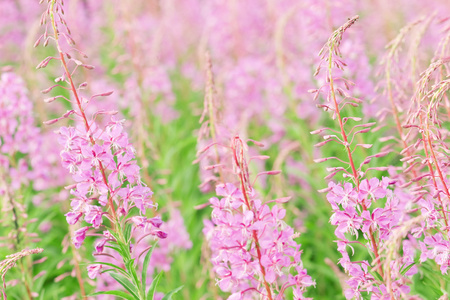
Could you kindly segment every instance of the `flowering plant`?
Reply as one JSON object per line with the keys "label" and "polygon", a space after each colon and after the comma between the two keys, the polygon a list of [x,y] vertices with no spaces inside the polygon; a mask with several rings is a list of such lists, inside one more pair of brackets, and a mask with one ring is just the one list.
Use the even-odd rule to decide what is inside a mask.
{"label": "flowering plant", "polygon": [[[46,99],[45,102],[52,102],[59,98],[69,102],[74,107],[62,116],[43,123],[50,125],[67,118],[75,122],[75,126],[64,126],[59,129],[59,142],[63,147],[61,154],[62,164],[71,174],[76,183],[68,187],[73,197],[71,201],[72,210],[66,214],[67,222],[71,225],[75,225],[83,218],[90,225],[79,228],[74,232],[72,240],[76,248],[81,247],[87,235],[102,229],[101,239],[96,243],[94,255],[111,255],[104,252],[106,246],[118,253],[125,268],[121,268],[115,263],[101,262],[88,266],[88,276],[93,279],[101,272],[108,271],[111,276],[126,289],[128,293],[118,290],[96,292],[95,295],[104,294],[114,295],[127,299],[152,299],[159,277],[155,278],[152,285],[146,289],[148,267],[153,247],[146,247],[139,253],[134,253],[138,243],[143,241],[146,236],[165,239],[168,235],[160,229],[163,222],[159,217],[149,218],[145,216],[147,210],[157,208],[157,204],[151,200],[152,192],[140,179],[139,168],[135,159],[135,151],[123,129],[124,120],[116,118],[117,111],[98,110],[88,117],[86,108],[93,103],[95,98],[109,96],[112,92],[100,93],[85,99],[81,92],[87,85],[86,81],[76,87],[73,75],[78,68],[92,69],[95,67],[83,63],[74,57],[81,52],[73,47],[75,43],[70,35],[70,31],[63,17],[64,11],[63,2],[58,0],[50,0],[40,22],[45,25],[45,32],[38,40],[35,45],[43,41],[45,46],[51,41],[55,43],[58,53],[56,57],[50,56],[42,61],[36,68],[45,68],[51,60],[59,61],[65,73],[55,80],[56,84],[41,92],[47,94],[57,87],[70,91],[71,98],[60,95]],[[140,229],[147,233],[133,244],[133,232]],[[111,119],[102,126],[98,121],[103,116]],[[142,267],[137,264],[138,259],[141,255],[145,256]],[[104,223],[105,217],[110,223]],[[142,275],[138,278],[138,269]]]}

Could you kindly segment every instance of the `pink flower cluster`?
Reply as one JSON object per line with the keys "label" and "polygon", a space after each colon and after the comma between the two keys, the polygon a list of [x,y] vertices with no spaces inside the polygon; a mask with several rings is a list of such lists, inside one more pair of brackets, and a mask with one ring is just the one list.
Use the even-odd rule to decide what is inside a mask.
{"label": "pink flower cluster", "polygon": [[23,80],[8,68],[1,74],[0,83],[0,165],[4,170],[4,174],[8,174],[8,179],[4,178],[8,183],[12,190],[16,190],[20,189],[22,185],[32,184],[35,190],[43,190],[50,187],[61,186],[64,182],[66,178],[55,165],[57,152],[47,148],[46,145],[50,136],[44,133],[34,124],[35,120],[33,116],[33,104],[29,97],[29,93]]}
{"label": "pink flower cluster", "polygon": [[424,238],[424,242],[420,242],[420,248],[422,252],[420,258],[420,262],[424,262],[428,259],[434,259],[435,261],[440,267],[442,274],[447,274],[448,270],[450,266],[450,242],[446,239],[445,239],[441,233],[436,233],[435,235],[426,237]]}
{"label": "pink flower cluster", "polygon": [[[99,228],[103,221],[104,216],[113,221],[113,215],[101,208],[113,202],[115,212],[119,216],[127,216],[130,210],[135,207],[143,214],[150,208],[157,208],[151,199],[152,191],[141,182],[139,174],[139,169],[134,158],[134,148],[129,144],[127,135],[123,130],[123,120],[117,120],[111,116],[111,120],[103,130],[92,124],[88,135],[82,126],[76,127],[62,127],[59,131],[60,136],[59,143],[65,147],[61,154],[62,162],[72,175],[76,183],[71,193],[74,197],[71,202],[72,210],[66,214],[68,223],[73,225],[84,216],[84,220],[95,228]],[[165,238],[166,234],[159,229],[162,221],[158,218],[149,219],[136,216],[131,219],[136,226],[149,230],[156,236]],[[84,239],[86,231],[89,227],[84,227],[77,230],[73,239],[75,244],[78,248]],[[95,145],[91,144],[90,138],[95,139]]]}
{"label": "pink flower cluster", "polygon": [[307,287],[315,284],[302,265],[300,246],[295,240],[298,236],[291,227],[283,221],[286,211],[275,203],[284,201],[274,200],[275,204],[270,209],[268,202],[264,203],[260,200],[249,179],[248,167],[244,152],[245,144],[237,135],[232,141],[231,149],[233,154],[234,168],[239,178],[240,188],[231,183],[217,184],[215,193],[222,198],[211,198],[210,203],[213,208],[211,221],[205,221],[205,227],[203,231],[207,239],[212,252],[211,260],[214,266],[214,270],[218,278],[218,284],[223,291],[233,293],[228,299],[245,299],[262,297],[264,299],[285,299],[287,290],[292,287],[294,299],[304,299],[303,294]]}
{"label": "pink flower cluster", "polygon": [[[413,266],[403,275],[401,271],[414,263],[415,249],[418,242],[411,236],[403,242],[403,255],[400,259],[391,262],[390,270],[383,270],[380,260],[371,263],[367,260],[352,262],[348,250],[355,251],[352,245],[359,244],[365,247],[369,253],[375,253],[380,254],[378,250],[387,248],[396,229],[409,220],[407,207],[411,199],[398,197],[389,187],[393,183],[385,177],[381,180],[374,178],[362,180],[358,188],[349,183],[341,184],[329,183],[327,198],[333,209],[333,214],[330,220],[332,224],[336,226],[335,234],[338,238],[338,251],[343,255],[339,262],[350,277],[347,281],[349,288],[345,292],[346,299],[362,298],[361,292],[372,292],[372,299],[382,299],[386,292],[385,280],[375,277],[374,272],[378,272],[382,276],[388,277],[384,272],[390,272],[391,288],[395,297],[400,297],[409,293],[410,289],[407,284],[408,278],[417,273],[417,267]],[[359,237],[360,231],[363,234],[364,244]],[[353,240],[349,239],[348,235],[355,236]],[[384,202],[384,207],[380,205],[379,201]],[[376,239],[371,238],[376,234]]]}
{"label": "pink flower cluster", "polygon": [[[217,185],[216,193],[223,198],[211,198],[210,202],[213,208],[212,221],[205,221],[204,233],[208,240],[213,253],[212,260],[220,288],[225,291],[234,293],[227,299],[247,299],[261,296],[265,299],[284,299],[284,293],[289,288],[294,289],[294,299],[304,299],[303,294],[306,288],[315,284],[302,265],[300,246],[294,239],[298,236],[291,227],[283,221],[286,211],[276,205],[271,208],[266,204],[262,204],[253,189],[247,192],[250,209],[246,204],[246,200],[242,192],[231,183]],[[270,288],[271,297],[268,293],[266,287]],[[295,275],[290,274],[291,269],[295,271]],[[276,293],[280,296],[275,297]]]}
{"label": "pink flower cluster", "polygon": [[12,72],[5,72],[1,74],[0,83],[0,165],[3,170],[2,174],[8,174],[10,187],[14,190],[19,189],[22,184],[28,184],[33,178],[33,172],[31,171],[29,157],[27,156],[17,159],[22,154],[32,154],[39,143],[39,130],[34,124],[34,119],[32,113],[32,103],[28,97],[25,85],[21,78]]}
{"label": "pink flower cluster", "polygon": [[[45,47],[50,41],[55,42],[58,52],[58,56],[49,56],[40,63],[36,68],[45,68],[49,62],[54,60],[59,61],[64,71],[62,75],[55,80],[56,84],[41,92],[45,94],[50,93],[56,86],[71,91],[71,98],[69,99],[62,95],[48,98],[44,101],[49,103],[59,99],[65,100],[72,104],[73,108],[60,117],[46,122],[47,126],[63,119],[71,119],[76,123],[75,127],[60,127],[58,142],[65,148],[61,152],[62,165],[71,173],[76,183],[70,187],[71,193],[74,197],[71,202],[72,210],[66,214],[67,222],[72,225],[76,224],[82,217],[89,225],[76,230],[72,239],[76,247],[80,247],[84,240],[87,232],[90,228],[99,229],[103,222],[105,217],[109,219],[112,231],[121,236],[121,242],[125,243],[122,232],[130,210],[137,208],[140,214],[144,215],[147,209],[157,207],[151,199],[152,193],[151,189],[141,182],[138,166],[135,159],[135,150],[128,140],[128,136],[123,130],[124,120],[119,120],[114,117],[118,111],[104,110],[97,110],[88,116],[87,107],[92,106],[94,98],[109,96],[113,92],[108,92],[94,95],[89,98],[84,97],[80,92],[89,85],[85,82],[75,85],[73,74],[80,68],[92,70],[93,66],[81,62],[86,56],[77,49],[73,48],[74,43],[63,15],[64,10],[62,1],[49,1],[41,19],[45,27],[45,33],[41,35],[35,45],[43,42]],[[138,228],[145,228],[150,234],[164,239],[167,235],[158,228],[163,224],[159,218],[148,219],[143,216],[135,216],[129,219]],[[105,231],[104,241],[115,240],[112,233]],[[99,126],[99,120],[105,119],[106,126]]]}
{"label": "pink flower cluster", "polygon": [[[62,127],[59,131],[59,142],[64,148],[61,154],[63,164],[73,176],[76,184],[70,193],[74,196],[71,203],[72,211],[66,214],[68,223],[74,225],[83,215],[86,222],[90,224],[95,228],[99,228],[103,221],[103,216],[112,218],[111,214],[103,211],[102,207],[113,201],[116,212],[119,216],[126,216],[133,207],[137,207],[141,213],[145,215],[146,209],[156,207],[151,199],[152,191],[141,182],[139,174],[139,169],[134,158],[134,149],[128,141],[127,135],[123,130],[123,120],[117,120],[113,117],[103,130],[92,123],[88,134],[83,126],[73,127]],[[133,217],[132,220],[136,225],[154,230],[155,235],[164,236],[163,232],[156,229],[162,224],[156,219],[148,219],[144,217]],[[80,245],[81,238],[76,235],[76,245]],[[91,138],[95,139],[95,144],[91,145]],[[84,229],[77,231],[81,233]]]}
{"label": "pink flower cluster", "polygon": [[[361,118],[352,116],[343,108],[350,106],[357,107],[363,101],[353,97],[347,92],[352,83],[343,77],[345,64],[341,57],[340,47],[344,32],[360,18],[356,15],[334,32],[320,53],[322,60],[317,72],[323,67],[327,68],[326,83],[318,90],[314,90],[317,99],[320,93],[325,94],[326,102],[317,106],[332,111],[340,129],[322,128],[311,133],[331,132],[322,137],[326,140],[315,145],[319,147],[333,141],[343,146],[349,161],[336,157],[316,159],[317,163],[336,159],[346,167],[327,168],[330,173],[325,179],[329,179],[342,172],[344,178],[351,178],[354,183],[330,184],[324,191],[328,192],[327,198],[333,209],[331,223],[336,226],[335,234],[338,238],[338,250],[343,256],[339,262],[350,277],[345,295],[349,299],[363,299],[363,293],[369,293],[373,299],[385,299],[410,298],[410,277],[418,272],[415,257],[420,247],[422,262],[429,258],[434,259],[444,266],[445,243],[430,238],[429,234],[443,220],[447,223],[445,210],[442,218],[435,207],[442,203],[437,192],[433,193],[433,189],[438,190],[436,179],[426,185],[418,182],[431,176],[432,169],[425,140],[417,139],[417,133],[407,133],[408,138],[414,140],[410,147],[405,142],[399,122],[396,118],[405,149],[400,153],[407,156],[401,161],[406,161],[402,174],[396,174],[397,167],[366,167],[373,160],[387,155],[389,147],[383,148],[380,153],[368,155],[358,166],[355,153],[361,149],[370,149],[374,145],[362,143],[362,138],[354,138],[358,134],[368,133],[375,123],[357,124],[349,130],[346,126],[348,122],[360,122]],[[422,156],[410,154],[420,148],[422,141],[425,146],[426,159],[422,161],[424,165],[428,164],[429,170],[417,175],[414,160]],[[389,171],[395,180],[374,178],[366,179],[366,173],[371,170]],[[367,257],[371,256],[373,260],[352,261],[348,252],[350,249],[353,254],[363,245]],[[439,252],[430,252],[427,247],[437,244],[441,246]],[[423,242],[419,240],[424,232],[426,237]],[[412,119],[416,121],[421,119],[420,115]],[[408,124],[407,128],[420,126]],[[430,141],[430,153],[434,151]],[[416,112],[413,104],[410,111]],[[395,185],[394,190],[390,189],[390,185]],[[407,178],[414,173],[413,179]],[[351,241],[349,235],[355,236]],[[422,134],[427,132],[424,127]],[[438,170],[440,164],[436,163]]]}

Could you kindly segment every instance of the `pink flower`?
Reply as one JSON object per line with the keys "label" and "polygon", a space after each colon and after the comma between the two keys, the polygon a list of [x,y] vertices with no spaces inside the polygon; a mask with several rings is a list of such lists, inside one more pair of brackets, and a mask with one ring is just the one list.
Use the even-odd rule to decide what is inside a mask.
{"label": "pink flower", "polygon": [[90,226],[85,226],[87,227],[83,227],[75,231],[73,236],[72,239],[73,243],[76,248],[80,248],[86,237],[86,232],[92,227]]}
{"label": "pink flower", "polygon": [[340,185],[330,182],[329,187],[332,187],[332,191],[327,194],[327,199],[330,203],[334,209],[337,208],[336,204],[341,205],[345,209],[348,205],[352,206],[356,205],[358,199],[358,195],[351,183],[346,182],[343,187]]}
{"label": "pink flower", "polygon": [[89,278],[94,279],[100,274],[102,269],[102,265],[100,264],[92,264],[94,265],[89,265],[87,268]]}
{"label": "pink flower", "polygon": [[[213,198],[209,201],[213,206],[212,221],[215,226],[204,230],[213,253],[212,263],[214,264],[219,286],[222,290],[232,292],[235,299],[246,299],[250,294],[258,292],[264,295],[265,291],[262,285],[258,285],[257,281],[262,282],[261,264],[265,269],[264,280],[270,284],[281,281],[286,280],[290,269],[295,268],[301,265],[299,246],[293,239],[294,230],[284,223],[285,210],[274,205],[272,210],[258,199],[254,190],[246,192],[252,208],[250,211],[244,204],[242,191],[238,191],[233,184],[224,184],[217,187],[217,195],[225,198]],[[295,281],[293,289],[297,289],[297,293],[302,294],[306,286],[312,285],[312,279],[304,272],[302,279]],[[258,242],[258,250],[256,248],[254,240],[256,235]],[[257,251],[261,254],[261,261],[257,259]]]}
{"label": "pink flower", "polygon": [[348,232],[354,235],[358,236],[358,231],[361,227],[363,220],[352,206],[347,206],[344,211],[338,211],[333,214],[330,220],[332,225],[337,225],[335,232],[336,236],[341,239],[346,240],[344,233]]}
{"label": "pink flower", "polygon": [[101,225],[102,221],[102,217],[104,213],[102,210],[102,208],[98,206],[89,205],[85,207],[85,221],[93,225],[94,228],[98,228]]}
{"label": "pink flower", "polygon": [[73,225],[77,223],[82,216],[83,214],[80,212],[74,212],[72,211],[65,214],[67,221],[68,224]]}
{"label": "pink flower", "polygon": [[161,219],[158,217],[147,219],[149,218],[139,216],[135,216],[131,218],[131,219],[136,226],[138,228],[142,228],[144,231],[149,232],[153,235],[155,235],[163,239],[167,237],[167,233],[163,232],[165,231],[158,230],[155,228],[160,228],[163,223]]}
{"label": "pink flower", "polygon": [[365,201],[367,207],[369,207],[372,200],[376,200],[382,198],[386,196],[386,186],[382,183],[384,182],[380,182],[378,178],[372,178],[369,180],[366,179],[360,182],[359,191],[358,197],[360,201]]}
{"label": "pink flower", "polygon": [[392,220],[390,214],[391,216],[390,212],[385,210],[381,208],[375,208],[371,214],[369,211],[363,211],[361,215],[364,220],[363,222],[363,226],[362,230],[364,233],[368,233],[370,228],[374,230],[382,229],[389,230],[390,224]]}

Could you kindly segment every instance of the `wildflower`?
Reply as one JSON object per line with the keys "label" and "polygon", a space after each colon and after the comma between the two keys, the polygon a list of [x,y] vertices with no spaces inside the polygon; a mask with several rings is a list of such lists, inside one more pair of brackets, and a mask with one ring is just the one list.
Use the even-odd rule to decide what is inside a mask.
{"label": "wildflower", "polygon": [[92,227],[90,226],[85,226],[87,227],[83,227],[75,231],[74,234],[72,238],[73,243],[76,248],[80,248],[84,241],[85,240],[87,231]]}
{"label": "wildflower", "polygon": [[[249,182],[247,164],[245,158],[240,150],[244,147],[242,140],[237,136],[233,139],[231,148],[235,159],[235,167],[239,170],[240,188],[232,183],[217,184],[216,193],[219,198],[214,197],[209,200],[213,208],[211,223],[204,231],[212,251],[212,260],[219,287],[224,291],[233,293],[228,299],[246,299],[252,295],[263,295],[269,299],[275,299],[277,292],[281,298],[288,287],[292,287],[297,299],[301,298],[306,288],[314,284],[310,277],[302,267],[300,246],[293,240],[296,236],[292,228],[282,221],[286,211],[276,205],[271,209],[259,199],[258,195]],[[297,275],[290,275],[290,269],[299,272]],[[280,291],[279,286],[284,286]]]}
{"label": "wildflower", "polygon": [[94,279],[99,275],[102,270],[102,265],[100,264],[92,264],[94,265],[90,265],[87,267],[88,273],[89,278]]}

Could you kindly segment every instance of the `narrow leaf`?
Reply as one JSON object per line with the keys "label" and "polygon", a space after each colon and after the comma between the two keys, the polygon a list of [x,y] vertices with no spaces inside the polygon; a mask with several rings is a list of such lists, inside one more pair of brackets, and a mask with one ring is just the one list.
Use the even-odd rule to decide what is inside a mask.
{"label": "narrow leaf", "polygon": [[131,224],[127,224],[125,227],[124,236],[126,241],[129,242],[131,238],[131,230],[132,228]]}
{"label": "narrow leaf", "polygon": [[400,271],[401,275],[405,275],[415,264],[416,263],[413,263],[409,265],[404,268],[403,267]]}
{"label": "narrow leaf", "polygon": [[123,275],[128,276],[127,272],[123,269],[113,264],[105,262],[97,262],[95,263],[100,264],[111,267],[123,274]]}
{"label": "narrow leaf", "polygon": [[181,286],[171,291],[165,295],[162,299],[163,300],[172,300],[172,296],[176,293],[180,291],[183,287],[184,286]]}
{"label": "narrow leaf", "polygon": [[153,300],[155,291],[156,291],[156,288],[160,280],[162,273],[161,271],[159,274],[155,276],[151,284],[147,293],[147,295],[146,299],[149,300]]}
{"label": "narrow leaf", "polygon": [[383,282],[383,278],[381,276],[378,272],[372,272],[374,273],[370,273],[373,275],[375,279],[381,282]]}
{"label": "narrow leaf", "polygon": [[150,248],[145,256],[142,269],[142,280],[141,280],[144,291],[143,291],[145,295],[145,292],[146,280],[148,269],[149,264],[152,253],[156,246],[156,243],[154,243],[152,247],[153,248]]}
{"label": "narrow leaf", "polygon": [[127,264],[125,264],[129,273],[130,274],[135,286],[140,290],[140,284],[136,270],[136,267],[134,263],[135,261],[135,259],[130,259],[130,260],[125,263]]}
{"label": "narrow leaf", "polygon": [[125,254],[126,253],[123,253],[122,249],[119,249],[121,248],[115,246],[107,245],[108,246],[104,246],[106,247],[114,250],[119,253],[123,258]]}
{"label": "narrow leaf", "polygon": [[128,291],[129,291],[134,298],[138,300],[139,300],[138,294],[139,294],[137,289],[128,279],[117,273],[111,273],[110,276],[112,277],[119,283]]}
{"label": "narrow leaf", "polygon": [[104,291],[96,292],[92,294],[88,295],[91,297],[101,295],[114,295],[120,297],[124,299],[130,300],[134,300],[136,299],[132,296],[122,291],[117,290],[114,290],[110,291]]}

